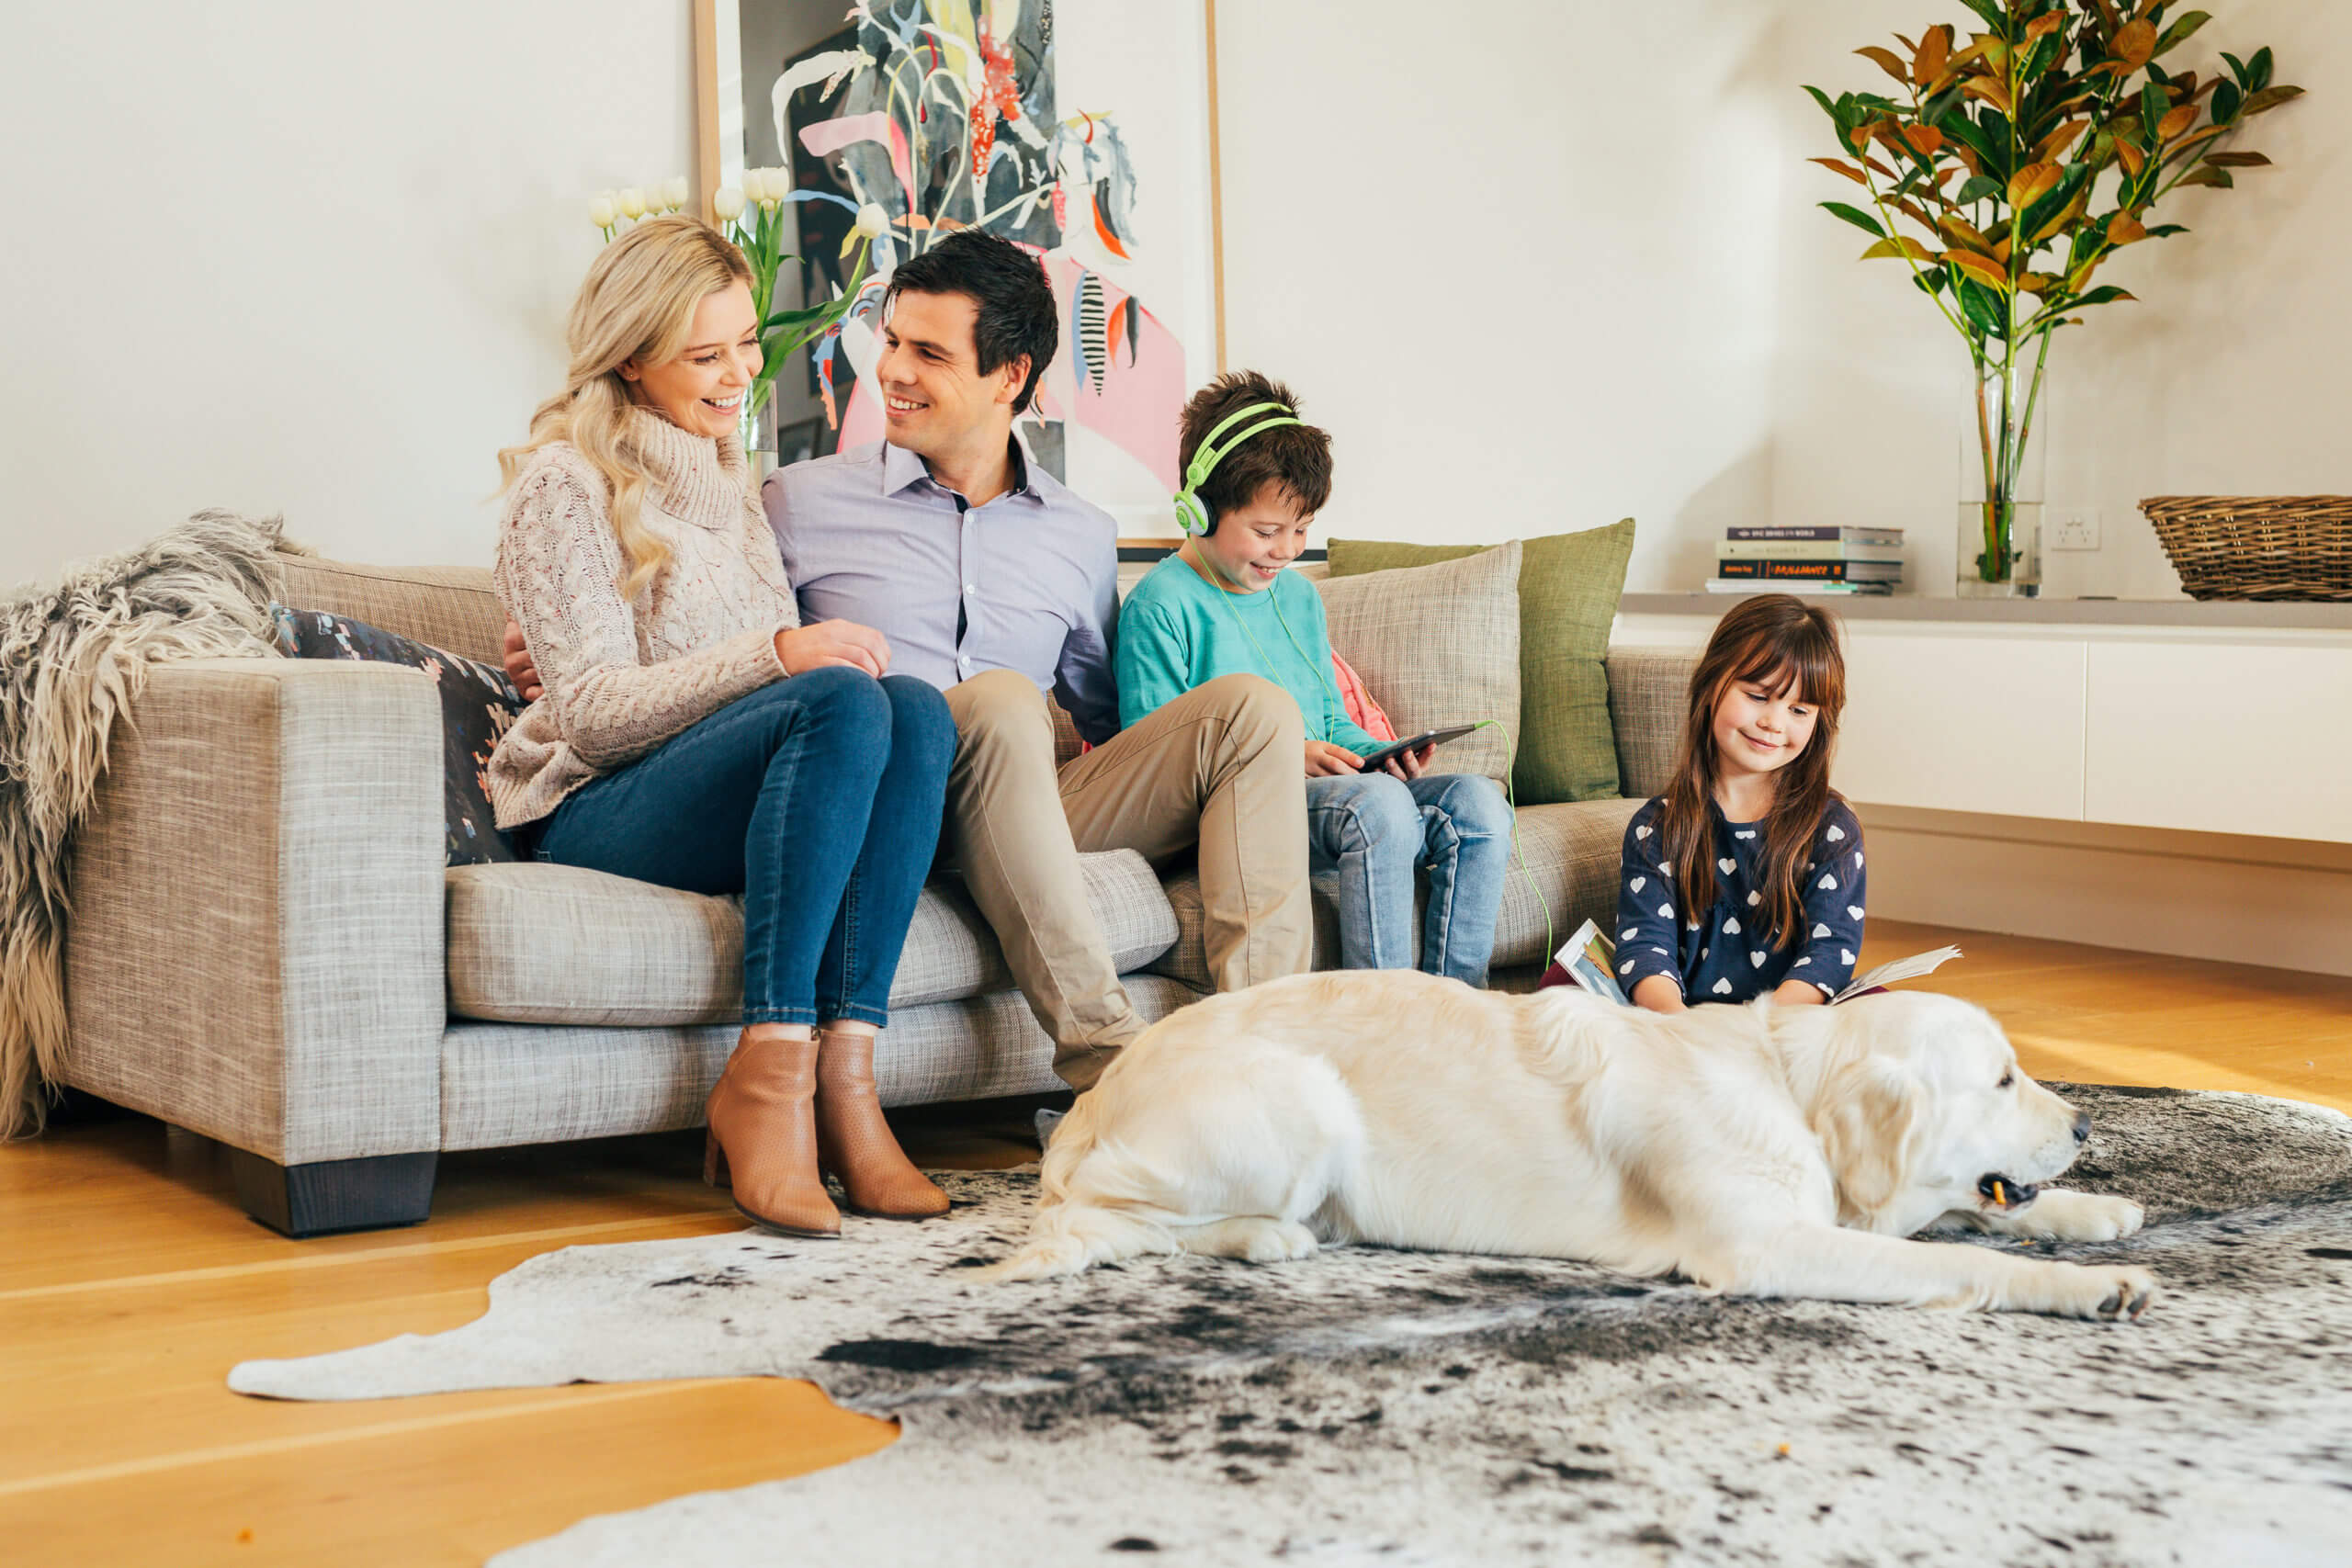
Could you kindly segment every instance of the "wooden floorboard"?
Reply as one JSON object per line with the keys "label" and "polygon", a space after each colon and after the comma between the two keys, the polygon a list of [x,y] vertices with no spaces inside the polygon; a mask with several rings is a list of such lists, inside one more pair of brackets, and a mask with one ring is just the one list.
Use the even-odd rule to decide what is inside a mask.
{"label": "wooden floorboard", "polygon": [[[833,1407],[810,1384],[756,1379],[484,1392],[379,1403],[285,1404],[231,1395],[223,1380],[236,1360],[317,1353],[405,1332],[434,1333],[478,1316],[492,1277],[558,1246],[720,1233],[741,1225],[726,1198],[698,1182],[699,1136],[685,1134],[446,1156],[431,1220],[407,1229],[291,1243],[237,1212],[219,1147],[140,1117],[81,1123],[0,1151],[0,1529],[10,1562],[469,1564],[592,1515],[804,1472],[874,1452],[896,1428]],[[1866,964],[1956,941],[1966,956],[1917,985],[1979,999],[2009,1029],[2029,1070],[2042,1077],[2237,1089],[2301,1098],[2352,1111],[2352,981],[1877,921],[1862,958]],[[902,1136],[926,1163],[984,1168],[1035,1156],[1017,1134],[1024,1107],[902,1116]]]}

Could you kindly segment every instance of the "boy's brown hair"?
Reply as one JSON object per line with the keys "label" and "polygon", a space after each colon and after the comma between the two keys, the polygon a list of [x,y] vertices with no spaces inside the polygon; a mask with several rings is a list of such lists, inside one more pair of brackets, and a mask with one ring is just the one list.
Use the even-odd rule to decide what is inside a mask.
{"label": "boy's brown hair", "polygon": [[[1227,510],[1249,505],[1269,483],[1289,492],[1304,516],[1317,513],[1329,498],[1332,472],[1330,440],[1328,433],[1311,424],[1285,425],[1254,435],[1223,457],[1196,492],[1214,525]],[[1231,415],[1258,403],[1279,403],[1296,415],[1299,401],[1287,387],[1255,370],[1222,374],[1193,396],[1181,415],[1180,468],[1188,468],[1206,437]],[[1218,441],[1220,447],[1263,419],[1283,417],[1270,411],[1239,422]]]}

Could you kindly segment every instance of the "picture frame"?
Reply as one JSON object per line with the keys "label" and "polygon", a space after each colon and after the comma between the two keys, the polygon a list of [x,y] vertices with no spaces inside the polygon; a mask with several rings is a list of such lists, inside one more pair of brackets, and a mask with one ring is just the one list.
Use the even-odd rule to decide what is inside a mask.
{"label": "picture frame", "polygon": [[824,429],[820,420],[809,419],[779,425],[776,434],[776,461],[780,467],[808,460],[820,455]]}
{"label": "picture frame", "polygon": [[[888,271],[956,228],[975,223],[1038,253],[1060,307],[1062,343],[1019,430],[1038,462],[1113,516],[1125,538],[1172,538],[1177,416],[1187,395],[1225,366],[1215,73],[1215,0],[942,0],[923,9],[924,24],[896,32],[888,6],[829,0],[695,0],[697,190],[706,217],[719,188],[740,188],[747,167],[788,169],[800,240],[777,283],[773,310],[798,309],[839,288],[836,231],[871,202],[891,220],[858,302],[834,334],[775,377],[778,432],[819,422],[820,454],[880,437],[881,413],[869,379]],[[986,161],[976,190],[973,154]]]}

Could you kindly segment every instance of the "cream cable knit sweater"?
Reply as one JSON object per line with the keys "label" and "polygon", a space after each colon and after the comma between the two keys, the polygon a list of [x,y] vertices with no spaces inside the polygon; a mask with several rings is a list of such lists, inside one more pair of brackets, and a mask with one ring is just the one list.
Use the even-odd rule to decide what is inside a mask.
{"label": "cream cable knit sweater", "polygon": [[646,490],[641,521],[673,550],[672,559],[630,601],[616,586],[623,566],[601,474],[567,441],[532,452],[510,494],[501,529],[493,578],[499,598],[521,629],[545,690],[502,738],[488,768],[488,791],[501,829],[542,818],[588,779],[628,764],[718,709],[784,676],[774,635],[799,624],[796,600],[765,518],[749,493],[741,447],[732,435],[715,441],[690,434],[645,409],[634,409],[624,434],[654,476]]}

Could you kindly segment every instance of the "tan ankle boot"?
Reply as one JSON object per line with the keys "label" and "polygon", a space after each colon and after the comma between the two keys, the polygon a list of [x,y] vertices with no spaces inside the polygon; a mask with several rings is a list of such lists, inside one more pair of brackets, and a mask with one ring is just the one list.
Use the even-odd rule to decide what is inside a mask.
{"label": "tan ankle boot", "polygon": [[872,1070],[874,1036],[867,1032],[823,1031],[817,1069],[816,1122],[819,1159],[822,1168],[841,1180],[851,1211],[876,1217],[916,1220],[945,1213],[951,1205],[945,1194],[914,1168],[899,1147],[881,1111]]}
{"label": "tan ankle boot", "polygon": [[707,1142],[705,1179],[717,1186],[731,1186],[739,1213],[772,1230],[803,1237],[837,1237],[841,1219],[819,1176],[813,1106],[820,1042],[780,1024],[746,1026],[706,1107],[710,1132]]}

